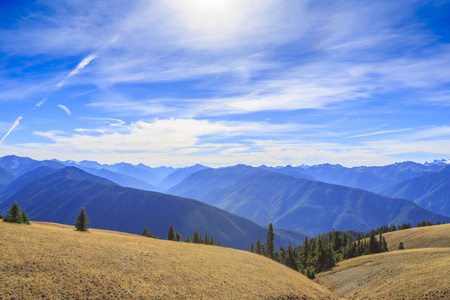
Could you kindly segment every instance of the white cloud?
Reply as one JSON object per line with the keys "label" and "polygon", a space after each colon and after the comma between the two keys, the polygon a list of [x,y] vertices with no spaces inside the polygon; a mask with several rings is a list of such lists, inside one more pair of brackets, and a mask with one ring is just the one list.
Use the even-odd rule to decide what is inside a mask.
{"label": "white cloud", "polygon": [[83,69],[93,60],[98,57],[97,56],[96,54],[91,54],[86,57],[82,59],[80,63],[62,80],[56,85],[56,88],[58,88],[62,87],[67,79],[77,74]]}
{"label": "white cloud", "polygon": [[[210,141],[220,140],[239,135],[256,134],[254,135],[277,133],[283,130],[293,130],[293,126],[288,124],[282,125],[271,125],[259,123],[215,122],[205,120],[183,119],[171,119],[159,120],[157,119],[152,122],[139,121],[131,124],[104,128],[84,129],[80,128],[75,130],[78,133],[69,136],[63,135],[58,136],[53,134],[46,136],[54,139],[54,144],[49,145],[53,148],[57,149],[61,148],[70,149],[74,151],[101,152],[116,151],[143,152],[147,151],[154,152],[166,152],[174,151],[185,148],[200,147],[201,145]],[[45,133],[37,132],[39,136]]]}
{"label": "white cloud", "polygon": [[352,138],[363,137],[377,135],[392,133],[394,133],[399,132],[412,130],[414,128],[402,128],[404,129],[390,130],[380,131],[368,133],[363,134],[353,135],[346,138]]}
{"label": "white cloud", "polygon": [[71,111],[64,105],[60,104],[56,105],[67,113],[67,115],[71,116]]}

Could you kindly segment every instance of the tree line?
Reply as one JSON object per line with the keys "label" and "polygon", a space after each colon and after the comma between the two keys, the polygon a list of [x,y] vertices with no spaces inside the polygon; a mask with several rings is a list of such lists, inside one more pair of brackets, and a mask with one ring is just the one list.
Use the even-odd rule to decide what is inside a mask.
{"label": "tree line", "polygon": [[[387,252],[388,248],[385,238],[383,236],[384,233],[412,228],[411,223],[406,223],[395,225],[383,226],[366,233],[357,233],[356,239],[352,234],[333,230],[326,234],[310,239],[306,237],[302,245],[297,247],[292,247],[290,243],[286,250],[281,245],[278,252],[273,252],[274,243],[273,224],[270,222],[265,243],[261,243],[260,235],[258,234],[257,243],[250,243],[250,252],[266,256],[302,273],[312,280],[317,273],[333,268],[337,262],[359,256]],[[417,227],[437,225],[442,223],[438,221],[435,225],[428,221],[417,222]],[[403,250],[405,245],[401,241],[397,248]]]}
{"label": "tree line", "polygon": [[[433,224],[431,221],[427,221],[423,220],[422,222],[417,222],[416,228],[417,227],[423,227],[428,226],[441,225],[441,223],[442,222],[438,221],[437,222]],[[446,224],[445,220],[444,222],[443,220],[442,224]]]}
{"label": "tree line", "polygon": [[[183,240],[183,242],[199,244],[213,245],[217,246],[221,246],[221,242],[214,239],[213,235],[207,236],[209,235],[205,232],[204,236],[197,231],[194,231],[192,239],[191,240],[190,236],[186,236]],[[170,224],[168,231],[167,240],[176,241],[181,241],[182,236],[179,232],[174,229],[173,223]],[[155,238],[157,238],[146,228],[145,227],[141,235],[146,237]]]}

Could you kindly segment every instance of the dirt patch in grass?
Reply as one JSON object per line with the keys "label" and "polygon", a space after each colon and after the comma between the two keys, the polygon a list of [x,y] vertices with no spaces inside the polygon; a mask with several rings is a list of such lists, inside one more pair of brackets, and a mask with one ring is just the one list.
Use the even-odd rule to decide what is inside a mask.
{"label": "dirt patch in grass", "polygon": [[74,227],[56,224],[34,222],[29,226],[0,222],[0,299],[18,299],[41,298],[54,299],[71,298],[108,299],[303,299],[337,299],[337,297],[325,288],[309,280],[304,276],[280,264],[258,255],[233,249],[152,239],[139,236],[109,231],[91,229],[89,233],[74,231]]}

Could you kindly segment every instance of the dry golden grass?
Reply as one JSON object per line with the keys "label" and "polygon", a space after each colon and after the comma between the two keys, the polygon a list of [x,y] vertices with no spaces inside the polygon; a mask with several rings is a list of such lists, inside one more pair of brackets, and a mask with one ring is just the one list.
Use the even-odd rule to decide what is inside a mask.
{"label": "dry golden grass", "polygon": [[416,249],[390,252],[359,257],[341,262],[331,271],[319,274],[315,281],[328,288],[340,297],[351,299],[450,299],[450,248],[429,248],[427,249]]}
{"label": "dry golden grass", "polygon": [[0,299],[24,299],[35,298],[58,299],[84,298],[97,299],[259,299],[263,298],[288,299],[338,299],[331,292],[300,274],[282,265],[256,254],[225,248],[152,239],[139,236],[109,231],[91,229],[90,233],[76,232],[72,226],[34,222],[29,226],[0,222]]}
{"label": "dry golden grass", "polygon": [[389,251],[393,251],[397,250],[400,242],[403,241],[405,249],[417,249],[421,248],[442,247],[450,247],[450,224],[443,224],[445,225],[440,225],[421,227],[414,228],[392,232],[387,233],[383,235],[387,242]]}
{"label": "dry golden grass", "polygon": [[351,299],[450,299],[450,224],[409,229],[384,234],[390,251],[397,250],[400,241],[404,242],[405,248],[411,250],[403,250],[359,257],[341,262],[331,271],[319,274],[315,281],[328,288],[340,297]]}

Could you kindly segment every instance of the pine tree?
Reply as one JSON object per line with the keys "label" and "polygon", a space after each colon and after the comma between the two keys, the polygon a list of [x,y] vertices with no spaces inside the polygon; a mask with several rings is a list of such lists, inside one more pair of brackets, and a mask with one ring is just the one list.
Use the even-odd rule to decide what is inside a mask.
{"label": "pine tree", "polygon": [[172,240],[172,242],[175,238],[175,233],[173,223],[171,223],[170,227],[169,227],[167,240]]}
{"label": "pine tree", "polygon": [[376,240],[375,235],[375,230],[372,230],[370,234],[369,241],[369,254],[379,253],[379,245]]}
{"label": "pine tree", "polygon": [[389,251],[388,248],[387,243],[385,239],[385,237],[383,237],[383,248],[384,252],[388,252]]}
{"label": "pine tree", "polygon": [[274,232],[273,227],[271,222],[269,225],[269,226],[266,239],[266,256],[272,259],[274,258]]}
{"label": "pine tree", "polygon": [[80,212],[75,222],[75,226],[77,231],[88,231],[88,225],[90,222],[88,218],[87,217],[84,207],[83,207]]}
{"label": "pine tree", "polygon": [[3,220],[3,217],[1,213],[0,214],[0,220]]}
{"label": "pine tree", "polygon": [[21,219],[21,223],[24,224],[29,225],[31,224],[28,216],[25,210],[26,209],[23,209]]}
{"label": "pine tree", "polygon": [[256,244],[256,252],[257,254],[261,254],[261,244],[260,239],[260,235],[258,232],[258,238]]}
{"label": "pine tree", "polygon": [[293,269],[298,271],[295,256],[295,251],[291,246],[291,244],[289,244],[288,249],[288,253],[287,266]]}
{"label": "pine tree", "polygon": [[16,201],[14,201],[10,210],[7,211],[7,215],[5,219],[4,220],[5,222],[16,223],[21,223],[22,221],[21,211]]}
{"label": "pine tree", "polygon": [[322,238],[319,235],[317,245],[316,244],[315,259],[315,271],[318,273],[324,270],[326,266],[326,251],[324,247]]}
{"label": "pine tree", "polygon": [[181,241],[181,234],[177,231],[175,235],[175,240],[177,241]]}
{"label": "pine tree", "polygon": [[302,245],[301,250],[298,256],[297,264],[298,268],[302,273],[306,275],[305,273],[306,267],[307,269],[308,254],[309,250],[308,239],[306,236],[303,244]]}
{"label": "pine tree", "polygon": [[147,236],[148,233],[148,229],[146,228],[145,227],[142,233],[142,236]]}
{"label": "pine tree", "polygon": [[253,242],[251,242],[250,247],[250,252],[253,253],[254,253],[254,246]]}
{"label": "pine tree", "polygon": [[398,249],[400,250],[404,250],[404,245],[402,241],[399,243]]}

